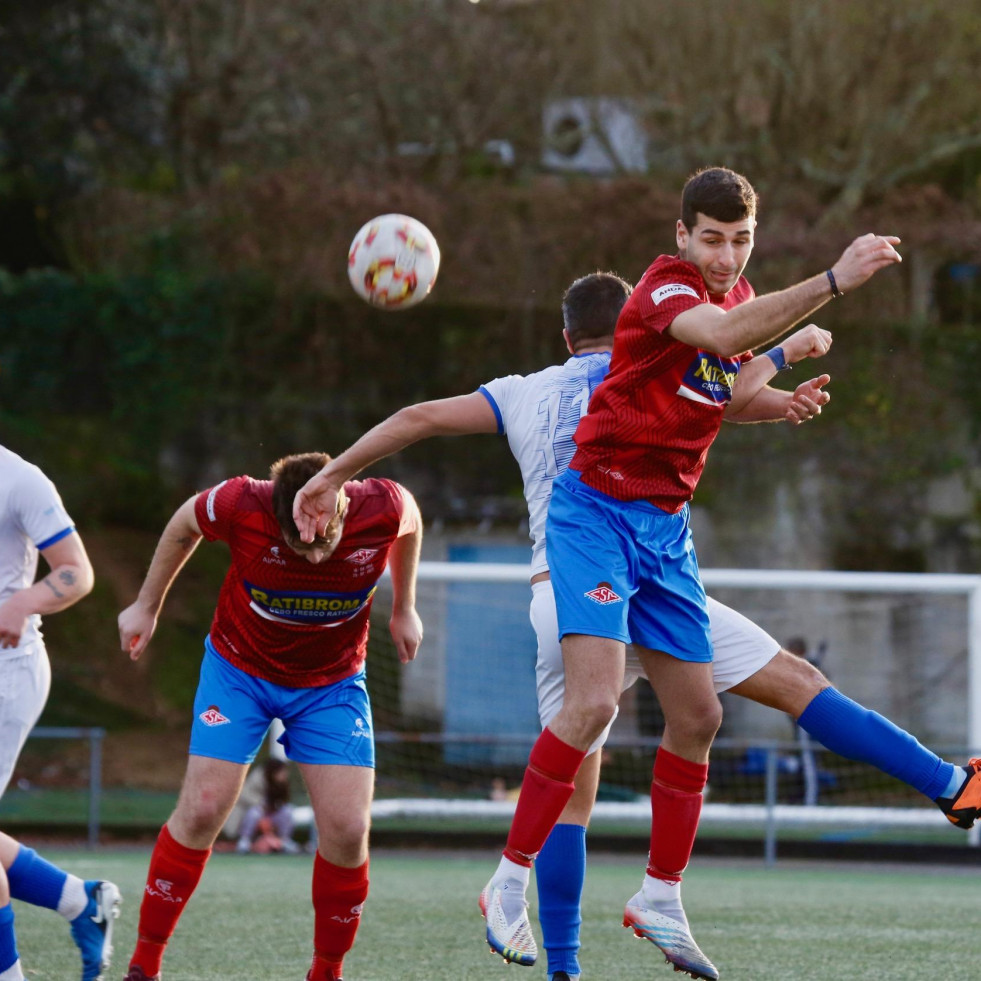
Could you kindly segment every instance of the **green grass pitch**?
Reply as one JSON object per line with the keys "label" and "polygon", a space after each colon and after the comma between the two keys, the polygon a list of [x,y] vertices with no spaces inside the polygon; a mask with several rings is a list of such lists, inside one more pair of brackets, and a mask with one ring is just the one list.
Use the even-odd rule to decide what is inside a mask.
{"label": "green grass pitch", "polygon": [[[769,871],[760,864],[698,860],[686,875],[685,902],[697,941],[718,966],[724,981],[836,981],[849,976],[887,976],[893,981],[962,976],[975,955],[978,900],[981,892],[977,873],[948,868],[935,869],[784,863]],[[345,981],[517,981],[545,979],[544,953],[535,968],[510,967],[487,950],[476,896],[498,861],[495,854],[378,851],[372,858],[372,888],[355,948],[345,962]],[[303,981],[311,953],[310,857],[215,855],[173,938],[164,963],[165,981]],[[585,895],[582,960],[584,981],[655,981],[677,977],[651,944],[634,938],[619,925],[624,901],[636,890],[643,869],[642,858],[591,856]],[[83,851],[41,849],[42,853],[80,876],[112,878],[123,890],[124,904],[115,931],[115,955],[107,979],[122,979],[135,938],[137,914],[149,853],[146,849]],[[15,902],[18,943],[26,975],[32,981],[63,981],[79,977],[78,959],[67,930],[56,914]]]}

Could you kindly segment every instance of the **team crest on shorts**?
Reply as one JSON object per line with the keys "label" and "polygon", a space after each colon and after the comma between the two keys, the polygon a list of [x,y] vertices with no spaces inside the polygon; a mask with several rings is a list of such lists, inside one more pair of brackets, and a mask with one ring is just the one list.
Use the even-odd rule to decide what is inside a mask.
{"label": "team crest on shorts", "polygon": [[609,583],[601,582],[593,590],[587,591],[584,595],[588,598],[601,605],[606,605],[619,602],[622,602],[622,598],[614,591]]}
{"label": "team crest on shorts", "polygon": [[208,709],[199,715],[199,719],[207,726],[212,727],[229,724],[231,720],[223,715],[216,705],[210,705]]}

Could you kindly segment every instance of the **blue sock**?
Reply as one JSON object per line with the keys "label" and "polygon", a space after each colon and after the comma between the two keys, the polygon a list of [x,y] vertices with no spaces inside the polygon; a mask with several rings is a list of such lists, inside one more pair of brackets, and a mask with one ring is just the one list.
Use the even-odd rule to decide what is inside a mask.
{"label": "blue sock", "polygon": [[17,857],[7,871],[10,893],[13,898],[41,907],[54,910],[58,909],[64,885],[68,877],[67,873],[40,856],[31,848],[21,845]]}
{"label": "blue sock", "polygon": [[535,862],[538,897],[538,914],[547,955],[547,970],[549,974],[562,970],[573,976],[581,973],[577,955],[580,947],[581,899],[585,876],[586,858],[585,827],[573,824],[558,824],[553,829]]}
{"label": "blue sock", "polygon": [[883,716],[860,705],[830,686],[821,691],[808,705],[798,720],[801,727],[827,748],[844,757],[870,764],[908,784],[932,800],[941,795],[949,784],[954,772],[954,765],[943,760],[922,745],[910,734],[899,728]]}
{"label": "blue sock", "polygon": [[6,906],[0,907],[0,972],[5,971],[18,961],[19,957],[14,930],[14,912],[9,901]]}

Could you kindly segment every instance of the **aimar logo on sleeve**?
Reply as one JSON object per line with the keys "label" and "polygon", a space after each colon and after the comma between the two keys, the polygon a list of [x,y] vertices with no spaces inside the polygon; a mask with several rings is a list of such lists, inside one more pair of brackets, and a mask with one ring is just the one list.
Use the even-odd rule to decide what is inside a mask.
{"label": "aimar logo on sleeve", "polygon": [[688,295],[700,300],[703,298],[693,287],[683,284],[668,284],[658,288],[651,293],[651,298],[655,305],[658,305],[665,300],[678,295]]}
{"label": "aimar logo on sleeve", "polygon": [[605,582],[601,582],[592,590],[585,592],[584,596],[601,605],[607,605],[615,603],[622,602],[622,598],[614,591],[609,583]]}
{"label": "aimar logo on sleeve", "polygon": [[355,719],[355,726],[351,733],[352,737],[365,738],[371,738],[371,733],[370,728],[360,716]]}
{"label": "aimar logo on sleeve", "polygon": [[199,719],[206,725],[210,727],[214,727],[231,723],[230,719],[224,716],[216,705],[212,705],[199,715]]}

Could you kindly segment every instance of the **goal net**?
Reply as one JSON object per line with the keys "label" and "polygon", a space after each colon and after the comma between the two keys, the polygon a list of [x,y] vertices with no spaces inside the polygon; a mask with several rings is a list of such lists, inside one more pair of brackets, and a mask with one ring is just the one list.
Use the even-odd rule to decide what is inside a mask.
{"label": "goal net", "polygon": [[[417,661],[401,667],[387,631],[389,600],[387,579],[376,599],[367,673],[375,715],[378,762],[375,821],[404,820],[446,830],[461,822],[508,822],[529,751],[539,731],[535,685],[535,636],[529,621],[528,566],[522,563],[467,561],[421,563],[418,603],[426,638]],[[963,762],[981,748],[981,576],[725,570],[702,571],[709,594],[754,619],[781,643],[815,662],[842,692],[891,719],[948,760]],[[934,805],[908,786],[868,766],[842,759],[808,740],[789,717],[731,695],[723,695],[725,719],[712,755],[703,825],[730,829],[775,822],[788,827],[842,828],[844,834],[871,834],[951,841],[949,826]],[[593,826],[647,826],[651,764],[663,721],[649,686],[641,681],[625,694],[604,755],[602,784]]]}

